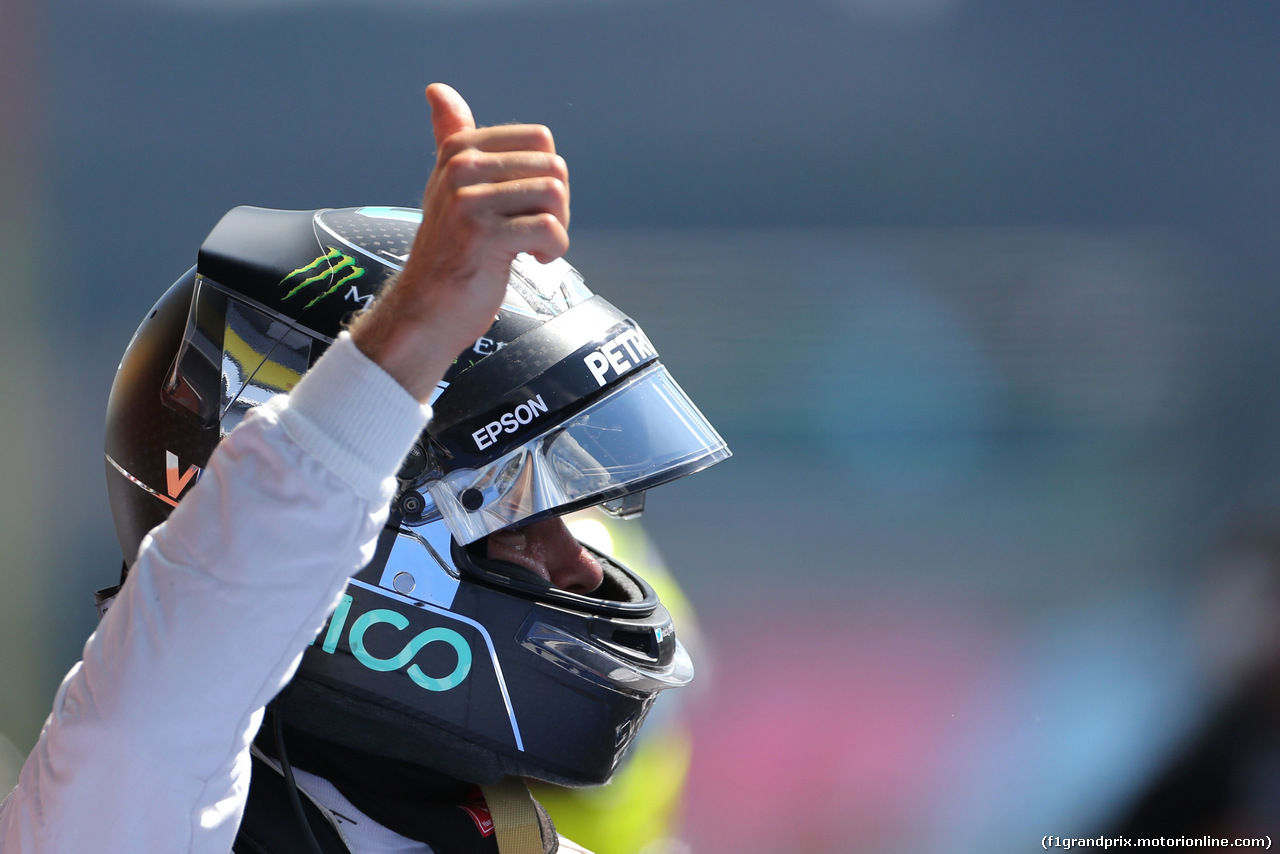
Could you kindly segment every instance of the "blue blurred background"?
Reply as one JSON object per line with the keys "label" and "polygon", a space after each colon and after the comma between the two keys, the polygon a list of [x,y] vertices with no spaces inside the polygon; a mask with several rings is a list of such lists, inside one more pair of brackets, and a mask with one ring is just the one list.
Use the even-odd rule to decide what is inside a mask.
{"label": "blue blurred background", "polygon": [[[1280,582],[1273,555],[1237,534],[1242,519],[1280,520],[1280,97],[1280,6],[1264,2],[858,0],[0,0],[0,347],[0,522],[5,586],[0,598],[0,784],[8,787],[94,620],[89,592],[114,580],[120,560],[102,486],[101,423],[114,367],[134,327],[162,289],[192,264],[201,239],[227,208],[417,204],[433,153],[422,86],[443,79],[465,94],[481,123],[534,120],[551,126],[574,179],[573,261],[594,288],[641,320],[671,370],[735,448],[732,462],[651,494],[645,520],[701,615],[701,679],[690,706],[696,740],[683,837],[698,852],[1021,852],[1047,835],[1094,836],[1111,826],[1227,698],[1280,658]],[[1255,813],[1276,830],[1280,799],[1257,796]]]}

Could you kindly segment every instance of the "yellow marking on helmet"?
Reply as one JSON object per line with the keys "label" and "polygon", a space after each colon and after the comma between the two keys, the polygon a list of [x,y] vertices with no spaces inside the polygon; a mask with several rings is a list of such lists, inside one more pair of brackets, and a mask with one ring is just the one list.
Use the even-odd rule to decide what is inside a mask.
{"label": "yellow marking on helmet", "polygon": [[279,392],[289,392],[301,378],[301,373],[277,362],[266,359],[266,354],[260,352],[228,326],[224,333],[224,353],[237,362],[251,378],[254,384]]}

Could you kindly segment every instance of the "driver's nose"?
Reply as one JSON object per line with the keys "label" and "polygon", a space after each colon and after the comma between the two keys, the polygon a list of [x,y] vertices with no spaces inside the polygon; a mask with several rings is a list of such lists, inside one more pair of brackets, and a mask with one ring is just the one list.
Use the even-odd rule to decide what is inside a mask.
{"label": "driver's nose", "polygon": [[512,529],[495,532],[487,536],[488,558],[511,562],[535,572],[558,588],[574,593],[589,593],[597,588],[604,578],[600,562],[577,541],[559,516]]}

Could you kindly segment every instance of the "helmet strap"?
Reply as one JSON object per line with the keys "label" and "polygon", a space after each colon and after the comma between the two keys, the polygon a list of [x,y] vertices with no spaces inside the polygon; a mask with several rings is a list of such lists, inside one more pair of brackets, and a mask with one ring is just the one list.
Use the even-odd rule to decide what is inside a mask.
{"label": "helmet strap", "polygon": [[488,807],[493,822],[500,854],[545,854],[539,811],[523,778],[507,776],[495,785],[480,787]]}

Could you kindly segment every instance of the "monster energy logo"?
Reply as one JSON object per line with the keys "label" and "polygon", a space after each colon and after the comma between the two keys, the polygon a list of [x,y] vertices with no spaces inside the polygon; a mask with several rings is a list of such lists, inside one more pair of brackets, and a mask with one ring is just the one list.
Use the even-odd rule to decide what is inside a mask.
{"label": "monster energy logo", "polygon": [[[333,282],[328,289],[313,298],[303,307],[307,310],[318,302],[335,293],[344,285],[364,276],[365,268],[356,265],[355,259],[336,248],[330,246],[328,252],[318,257],[306,266],[296,269],[280,281],[281,286],[299,277],[320,270],[296,283],[282,299],[287,300],[299,294],[312,285],[325,280]],[[341,271],[347,271],[345,275],[333,281]]]}

